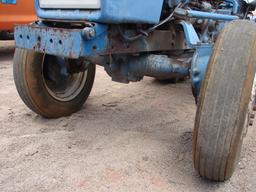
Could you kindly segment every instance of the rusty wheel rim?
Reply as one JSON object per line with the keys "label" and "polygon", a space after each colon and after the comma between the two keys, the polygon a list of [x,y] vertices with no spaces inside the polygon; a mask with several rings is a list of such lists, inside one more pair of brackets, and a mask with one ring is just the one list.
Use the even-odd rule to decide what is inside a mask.
{"label": "rusty wheel rim", "polygon": [[67,69],[66,65],[67,60],[61,57],[52,56],[48,55],[44,55],[44,57],[42,63],[42,74],[44,85],[48,93],[55,99],[62,102],[66,102],[70,101],[74,99],[80,94],[84,87],[86,83],[87,76],[88,70],[82,72],[70,74]]}

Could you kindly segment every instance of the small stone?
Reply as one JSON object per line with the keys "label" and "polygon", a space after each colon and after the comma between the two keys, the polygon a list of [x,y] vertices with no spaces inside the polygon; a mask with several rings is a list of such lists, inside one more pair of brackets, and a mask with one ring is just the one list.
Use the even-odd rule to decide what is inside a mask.
{"label": "small stone", "polygon": [[26,113],[25,115],[29,117],[33,116],[32,115],[31,113]]}
{"label": "small stone", "polygon": [[178,160],[181,161],[184,159],[184,154],[182,152],[180,155],[179,153]]}
{"label": "small stone", "polygon": [[25,156],[33,156],[39,152],[37,149],[36,151],[29,153],[25,154]]}
{"label": "small stone", "polygon": [[254,121],[251,119],[249,121],[249,126],[253,126]]}
{"label": "small stone", "polygon": [[117,103],[115,102],[111,103],[101,104],[105,107],[116,107],[117,105]]}
{"label": "small stone", "polygon": [[64,124],[63,123],[62,127],[68,127],[68,123]]}
{"label": "small stone", "polygon": [[149,159],[149,157],[147,156],[143,156],[142,159],[144,161],[148,161]]}
{"label": "small stone", "polygon": [[239,169],[242,169],[240,170],[245,169],[245,165],[241,164],[239,164]]}

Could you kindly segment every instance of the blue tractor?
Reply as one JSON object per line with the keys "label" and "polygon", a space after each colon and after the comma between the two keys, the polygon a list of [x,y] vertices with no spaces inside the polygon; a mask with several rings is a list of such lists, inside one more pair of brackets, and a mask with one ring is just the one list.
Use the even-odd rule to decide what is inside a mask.
{"label": "blue tractor", "polygon": [[69,115],[79,110],[88,98],[93,85],[95,74],[95,64],[103,66],[108,75],[115,81],[125,83],[141,81],[145,75],[161,80],[178,80],[190,78],[192,90],[198,108],[195,121],[193,139],[193,159],[195,168],[202,177],[216,181],[223,181],[229,179],[233,173],[238,161],[244,136],[252,116],[250,113],[253,85],[256,67],[256,24],[250,20],[256,5],[255,1],[232,0],[100,0],[35,0],[36,10],[39,20],[29,25],[23,26],[16,26],[15,32],[16,48],[14,59],[14,77],[16,86],[20,96],[26,105],[35,112],[46,118],[56,118]]}

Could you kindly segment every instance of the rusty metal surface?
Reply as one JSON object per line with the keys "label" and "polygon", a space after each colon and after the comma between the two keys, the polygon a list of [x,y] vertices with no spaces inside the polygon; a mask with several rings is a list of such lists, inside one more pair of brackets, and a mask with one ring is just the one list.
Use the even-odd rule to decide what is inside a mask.
{"label": "rusty metal surface", "polygon": [[124,42],[119,32],[113,31],[107,32],[107,26],[95,26],[95,37],[88,39],[84,33],[85,29],[71,29],[57,28],[33,25],[28,25],[26,26],[17,26],[15,34],[16,46],[19,48],[25,48],[44,53],[71,58],[87,57],[99,54],[99,55],[124,54],[133,54],[147,52],[154,52],[189,49],[184,39],[184,34],[183,30],[172,28],[166,31],[160,30],[156,30],[147,37],[143,37],[133,42]]}
{"label": "rusty metal surface", "polygon": [[53,55],[61,56],[71,58],[76,58],[95,55],[100,52],[107,47],[106,29],[108,28],[103,25],[96,25],[95,28],[97,34],[92,40],[87,40],[84,36],[83,29],[70,29],[46,27],[33,25],[27,25],[25,26],[15,26],[15,34],[16,46],[19,48],[23,48],[32,50]]}
{"label": "rusty metal surface", "polygon": [[184,38],[183,31],[177,31],[173,29],[165,31],[161,30],[157,30],[152,33],[147,37],[143,37],[135,41],[131,42],[125,42],[122,38],[119,33],[111,33],[109,37],[110,44],[111,44],[110,48],[103,52],[102,55],[117,54],[134,54],[144,52],[164,51],[179,50],[183,50],[188,48],[185,43]]}

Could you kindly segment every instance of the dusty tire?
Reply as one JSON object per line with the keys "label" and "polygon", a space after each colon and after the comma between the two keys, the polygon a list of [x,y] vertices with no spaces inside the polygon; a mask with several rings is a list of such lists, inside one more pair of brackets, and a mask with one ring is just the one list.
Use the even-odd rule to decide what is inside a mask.
{"label": "dusty tire", "polygon": [[[24,103],[33,111],[38,114],[44,117],[51,118],[56,118],[69,115],[79,110],[83,105],[87,99],[89,95],[93,85],[95,74],[95,65],[90,65],[86,72],[86,77],[85,72],[79,73],[79,79],[75,81],[75,83],[70,83],[70,88],[73,84],[77,86],[69,90],[69,94],[65,93],[65,87],[61,85],[60,87],[64,87],[63,90],[56,91],[56,98],[53,91],[49,88],[44,77],[45,71],[44,67],[41,64],[47,61],[43,61],[46,55],[43,54],[23,49],[16,49],[14,56],[14,62],[13,71],[15,84],[19,94]],[[68,77],[68,78],[73,80],[75,77]],[[64,82],[72,82],[67,80]],[[57,96],[59,94],[60,100]],[[70,97],[67,95],[70,94]],[[66,96],[66,100],[64,96]]]}
{"label": "dusty tire", "polygon": [[201,89],[195,123],[193,139],[193,158],[195,168],[202,177],[215,181],[223,181],[229,179],[232,175],[238,162],[242,145],[246,122],[246,118],[248,109],[255,72],[256,56],[256,25],[251,22],[239,20],[229,23],[219,36],[215,45],[208,67],[205,79]]}

